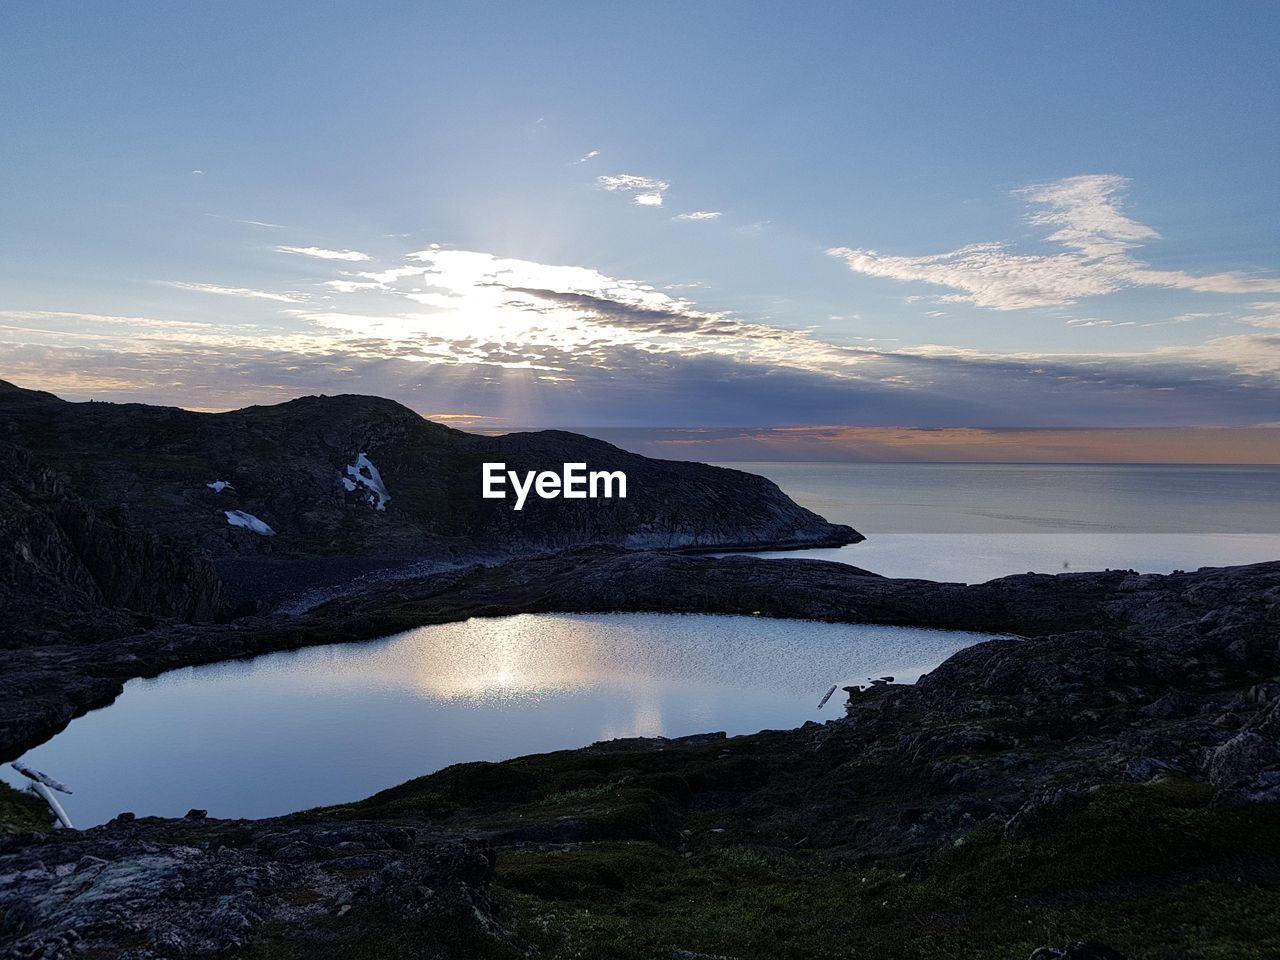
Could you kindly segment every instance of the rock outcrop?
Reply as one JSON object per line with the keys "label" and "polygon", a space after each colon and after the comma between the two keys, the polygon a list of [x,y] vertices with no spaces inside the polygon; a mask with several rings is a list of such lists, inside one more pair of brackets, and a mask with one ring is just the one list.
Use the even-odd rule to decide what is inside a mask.
{"label": "rock outcrop", "polygon": [[62,640],[98,641],[141,629],[149,616],[192,621],[214,619],[223,607],[220,581],[206,557],[188,548],[166,545],[157,535],[132,523],[125,511],[97,508],[74,494],[59,475],[20,449],[0,442],[0,617],[6,625],[0,633],[0,646],[31,643],[49,636]]}
{"label": "rock outcrop", "polygon": [[444,919],[480,938],[501,935],[489,889],[493,874],[493,853],[483,843],[421,828],[373,823],[209,820],[194,816],[185,820],[135,819],[126,815],[96,829],[38,839],[15,837],[0,842],[0,958],[67,958],[84,955],[128,956],[134,960],[196,955],[223,955],[260,942],[264,928],[319,952],[341,952],[345,940],[335,924],[353,910],[377,911],[384,919],[401,918],[421,925]]}

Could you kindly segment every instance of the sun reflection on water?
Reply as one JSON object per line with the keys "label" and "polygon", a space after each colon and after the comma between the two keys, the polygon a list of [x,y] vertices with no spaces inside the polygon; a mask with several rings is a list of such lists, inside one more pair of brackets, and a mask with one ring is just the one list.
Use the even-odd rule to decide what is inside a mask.
{"label": "sun reflection on water", "polygon": [[79,718],[57,737],[31,751],[30,762],[76,785],[72,817],[87,825],[104,822],[122,810],[179,815],[196,804],[222,816],[268,816],[309,806],[348,801],[452,764],[579,747],[604,739],[727,731],[730,735],[838,717],[838,701],[819,711],[816,703],[829,686],[889,673],[906,683],[980,636],[933,631],[755,618],[644,614],[567,615],[539,614],[430,626],[377,641],[310,648],[182,670],[130,682],[114,705]]}
{"label": "sun reflection on water", "polygon": [[412,631],[402,636],[398,656],[386,666],[402,678],[409,678],[416,689],[426,696],[447,700],[462,699],[481,700],[517,697],[532,698],[551,693],[565,693],[594,685],[602,679],[600,633],[586,624],[562,623],[559,630],[547,631],[545,622],[530,614],[485,622],[485,630],[467,630],[464,635],[435,626]]}

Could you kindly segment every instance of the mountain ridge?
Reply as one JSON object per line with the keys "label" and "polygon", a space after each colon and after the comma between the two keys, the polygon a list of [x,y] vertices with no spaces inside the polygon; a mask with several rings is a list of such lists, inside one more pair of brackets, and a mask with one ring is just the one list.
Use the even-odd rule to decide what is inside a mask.
{"label": "mountain ridge", "polygon": [[[109,518],[109,522],[74,524],[76,536],[109,530],[139,563],[165,549],[173,550],[174,565],[146,563],[123,577],[137,579],[161,570],[176,582],[209,579],[208,556],[231,589],[224,594],[232,606],[284,599],[286,593],[420,561],[449,564],[494,560],[597,544],[634,549],[718,550],[837,545],[863,539],[853,528],[829,523],[795,503],[765,477],[702,464],[646,458],[596,439],[556,430],[489,436],[471,434],[433,422],[392,400],[355,394],[304,397],[213,414],[137,403],[74,402],[0,381],[0,439],[26,471],[55,477],[59,503],[17,492],[0,502],[0,525],[21,509],[29,526],[33,509]],[[516,512],[512,501],[481,498],[481,463],[502,461],[511,470],[560,470],[564,462],[586,462],[591,470],[622,470],[628,477],[627,499],[530,499]],[[78,600],[140,597],[147,592],[136,584],[124,593],[94,589],[81,571],[59,587]],[[123,606],[148,614],[210,611],[202,593],[199,600]],[[95,548],[87,540],[64,537],[57,566],[68,570]],[[51,513],[39,530],[46,541],[59,525]]]}
{"label": "mountain ridge", "polygon": [[[65,475],[75,494],[100,505],[128,507],[140,524],[177,543],[206,549],[212,556],[269,554],[286,557],[383,554],[392,557],[446,554],[460,545],[503,549],[553,549],[595,542],[650,549],[753,547],[857,542],[862,537],[849,527],[832,524],[794,503],[773,482],[747,473],[696,463],[646,458],[600,440],[554,430],[491,436],[473,435],[430,421],[389,399],[352,394],[302,397],[279,404],[211,414],[142,404],[76,403],[12,386],[0,393],[0,435]],[[481,499],[481,463],[503,462],[516,471],[558,469],[566,462],[587,462],[589,469],[624,470],[630,483],[626,500],[530,500],[516,513],[509,502]],[[259,518],[277,534],[267,538],[228,526],[223,514],[238,510]],[[390,498],[371,507],[371,480],[355,471],[363,454],[386,482]],[[208,487],[219,480],[228,486],[216,491]]]}

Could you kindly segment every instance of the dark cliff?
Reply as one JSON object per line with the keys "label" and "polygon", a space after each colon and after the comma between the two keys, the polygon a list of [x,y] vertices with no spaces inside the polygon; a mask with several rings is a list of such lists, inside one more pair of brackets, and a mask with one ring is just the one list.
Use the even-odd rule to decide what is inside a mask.
{"label": "dark cliff", "polygon": [[[74,637],[82,628],[95,639],[137,628],[137,614],[193,621],[214,618],[222,608],[221,584],[207,558],[195,551],[165,544],[156,534],[131,524],[122,510],[101,510],[74,495],[56,473],[16,447],[0,443],[0,589],[0,644],[26,641],[48,629]],[[119,611],[117,616],[100,616],[103,609]]]}

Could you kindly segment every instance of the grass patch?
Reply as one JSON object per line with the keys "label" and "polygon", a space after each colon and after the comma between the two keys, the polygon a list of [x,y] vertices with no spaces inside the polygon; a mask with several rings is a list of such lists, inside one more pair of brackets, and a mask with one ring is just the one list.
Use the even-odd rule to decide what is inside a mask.
{"label": "grass patch", "polygon": [[684,950],[741,958],[900,958],[904,960],[986,960],[993,957],[1025,957],[1037,946],[1086,939],[1104,940],[1138,960],[1278,956],[1280,935],[1272,920],[1280,909],[1280,816],[1267,808],[1215,809],[1205,788],[1175,780],[1148,785],[1107,787],[1024,838],[1007,842],[997,829],[985,826],[932,860],[924,874],[890,861],[862,868],[833,868],[822,856],[730,846],[698,850],[686,857],[655,844],[595,843],[558,851],[506,852],[499,858],[499,882],[522,931],[549,957],[646,960]]}
{"label": "grass patch", "polygon": [[0,825],[17,831],[46,833],[53,825],[53,817],[44,801],[36,796],[13,788],[6,783],[0,782]]}
{"label": "grass patch", "polygon": [[499,859],[498,878],[501,885],[512,890],[549,900],[578,902],[587,907],[595,903],[615,902],[626,892],[644,888],[677,868],[680,858],[671,851],[651,842],[600,842],[546,851],[509,853]]}
{"label": "grass patch", "polygon": [[313,923],[302,938],[295,929],[281,929],[267,923],[256,932],[263,939],[235,955],[243,960],[463,960],[525,960],[525,955],[503,939],[486,930],[469,908],[461,904],[450,904],[439,912],[422,919],[390,916],[359,909],[340,919],[330,918]]}
{"label": "grass patch", "polygon": [[562,804],[576,804],[587,803],[601,798],[614,791],[627,782],[625,778],[620,780],[605,782],[557,792],[548,795],[539,802],[544,806],[550,806]]}

